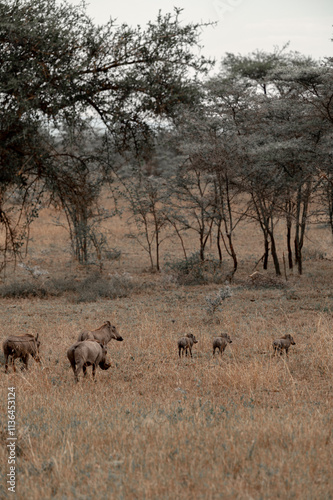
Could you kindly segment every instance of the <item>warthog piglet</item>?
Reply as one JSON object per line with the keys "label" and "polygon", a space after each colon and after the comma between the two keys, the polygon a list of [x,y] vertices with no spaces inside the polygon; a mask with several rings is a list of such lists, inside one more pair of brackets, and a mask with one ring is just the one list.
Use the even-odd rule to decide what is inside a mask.
{"label": "warthog piglet", "polygon": [[288,356],[288,352],[290,345],[295,345],[295,342],[293,338],[290,334],[286,334],[281,338],[273,341],[273,351],[274,349],[273,355],[276,355],[277,351],[281,356],[282,354],[284,349],[286,352],[286,356]]}
{"label": "warthog piglet", "polygon": [[187,334],[178,340],[178,348],[179,356],[180,358],[183,354],[184,356],[184,350],[187,357],[189,352],[191,357],[193,357],[192,354],[192,350],[193,344],[197,343],[198,341],[192,333]]}

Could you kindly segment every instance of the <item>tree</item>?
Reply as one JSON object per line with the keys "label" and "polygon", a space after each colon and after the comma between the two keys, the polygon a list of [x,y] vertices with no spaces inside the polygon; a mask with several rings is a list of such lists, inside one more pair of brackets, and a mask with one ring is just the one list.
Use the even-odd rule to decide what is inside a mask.
{"label": "tree", "polygon": [[50,154],[54,167],[48,170],[48,175],[45,181],[45,186],[51,196],[50,200],[53,205],[62,209],[65,214],[69,231],[73,255],[78,262],[83,264],[88,262],[88,257],[93,247],[97,257],[101,262],[101,248],[104,242],[98,231],[100,223],[110,214],[100,207],[99,198],[103,182],[103,177],[98,160],[98,153],[102,148],[102,141],[97,132],[92,129],[88,120],[75,124],[67,125],[63,130],[59,130],[56,138],[50,145]]}
{"label": "tree", "polygon": [[[301,251],[303,244],[305,224],[309,205],[309,197],[313,191],[323,187],[324,203],[332,227],[331,207],[332,203],[331,178],[332,174],[332,152],[331,148],[333,116],[333,77],[332,58],[321,64],[311,60],[303,61],[299,57],[299,63],[287,68],[277,68],[272,75],[278,86],[288,90],[287,102],[293,99],[293,107],[295,107],[295,96],[297,96],[298,108],[301,108],[301,113],[298,113],[298,121],[303,127],[302,136],[305,141],[302,154],[303,158],[302,165],[305,182],[302,188],[299,184],[295,203],[296,219],[295,253],[296,261],[301,272]],[[308,158],[304,158],[305,153]]]}
{"label": "tree", "polygon": [[[324,134],[323,117],[313,113],[310,104],[310,90],[317,79],[319,65],[310,59],[295,53],[285,53],[276,49],[272,54],[257,51],[245,57],[228,54],[222,63],[221,80],[230,78],[250,87],[252,91],[243,94],[243,109],[238,114],[238,131],[247,153],[245,157],[243,177],[246,181],[244,188],[252,197],[256,216],[264,235],[265,248],[264,257],[264,267],[267,266],[268,249],[270,244],[276,273],[281,274],[277,255],[274,234],[275,221],[284,216],[287,222],[287,247],[290,267],[292,267],[291,231],[293,223],[295,227],[294,243],[295,259],[300,275],[302,271],[302,250],[306,225],[309,219],[309,211],[310,201],[319,185],[316,176],[316,164],[326,161],[322,152],[322,138]],[[307,82],[307,90],[303,91],[299,83],[302,78]],[[327,109],[327,103],[321,107]]]}
{"label": "tree", "polygon": [[[129,220],[133,219],[140,233],[134,236],[138,242],[144,249],[148,253],[152,270],[160,271],[160,247],[165,237],[161,235],[161,231],[167,224],[167,220],[164,211],[168,194],[165,182],[163,178],[151,175],[148,176],[144,174],[137,168],[132,167],[130,178],[125,179],[121,179],[122,189],[122,196],[128,203],[131,215]],[[155,255],[155,264],[154,261],[154,253]]]}
{"label": "tree", "polygon": [[[77,7],[64,2],[59,4],[54,0],[8,0],[0,2],[0,165],[1,169],[0,186],[0,221],[12,238],[11,250],[16,251],[15,232],[11,230],[8,210],[2,201],[7,190],[14,188],[19,192],[34,189],[47,192],[54,187],[59,191],[59,185],[51,180],[58,178],[59,154],[53,151],[54,129],[64,123],[78,123],[90,115],[113,136],[115,145],[120,152],[132,146],[139,155],[149,151],[153,120],[172,116],[179,103],[189,104],[196,101],[196,87],[194,83],[197,74],[206,72],[211,62],[194,55],[192,49],[197,46],[201,24],[180,25],[179,10],[172,14],[159,14],[155,23],[150,22],[145,29],[129,27],[125,24],[119,26],[112,20],[102,26],[95,26],[86,13],[83,4]],[[93,160],[97,166],[98,156]],[[27,199],[22,196],[21,203]]]}

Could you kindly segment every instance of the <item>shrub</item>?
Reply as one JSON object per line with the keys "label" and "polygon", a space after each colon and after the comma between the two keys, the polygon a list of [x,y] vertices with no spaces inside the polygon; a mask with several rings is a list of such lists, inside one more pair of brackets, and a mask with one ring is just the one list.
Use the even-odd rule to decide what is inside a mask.
{"label": "shrub", "polygon": [[191,254],[189,258],[171,262],[167,262],[165,266],[175,277],[178,283],[184,285],[199,285],[212,282],[215,283],[221,283],[223,280],[221,269],[221,263],[215,259],[211,258],[204,261],[200,260],[200,254],[198,252]]}
{"label": "shrub", "polygon": [[120,250],[116,248],[110,248],[112,249],[105,250],[103,253],[106,260],[119,260],[121,256],[121,250]]}
{"label": "shrub", "polygon": [[221,307],[224,300],[227,298],[232,296],[232,292],[229,286],[225,286],[225,287],[220,289],[215,293],[206,296],[205,298],[207,306],[206,305],[207,313],[211,316],[215,314],[215,312],[219,310],[221,311]]}
{"label": "shrub", "polygon": [[132,278],[128,273],[121,274],[117,273],[110,275],[108,279],[104,278],[100,274],[94,273],[88,277],[81,283],[79,284],[77,289],[79,293],[77,300],[79,302],[88,302],[95,301],[100,297],[113,299],[123,297],[127,297],[133,287]]}
{"label": "shrub", "polygon": [[133,284],[132,277],[127,273],[120,274],[116,273],[106,278],[96,272],[81,281],[74,277],[51,279],[42,284],[35,279],[31,282],[14,281],[0,286],[0,297],[7,298],[29,298],[34,297],[45,298],[53,296],[60,296],[66,293],[74,294],[76,302],[92,302],[101,297],[113,299],[120,297],[127,297],[133,288]]}
{"label": "shrub", "polygon": [[0,296],[4,298],[22,298],[35,297],[44,298],[48,295],[48,291],[45,285],[41,285],[36,282],[28,282],[14,281],[7,284],[1,285],[0,290]]}

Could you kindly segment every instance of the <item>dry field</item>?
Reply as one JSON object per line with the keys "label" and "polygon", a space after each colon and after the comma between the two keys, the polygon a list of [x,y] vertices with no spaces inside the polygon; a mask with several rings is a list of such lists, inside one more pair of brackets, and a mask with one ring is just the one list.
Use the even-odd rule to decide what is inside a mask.
{"label": "dry field", "polygon": [[[1,364],[1,473],[0,498],[12,498],[7,489],[8,458],[6,413],[8,387],[16,387],[16,499],[58,499],[284,499],[321,500],[333,498],[332,461],[333,440],[332,431],[333,420],[332,261],[318,258],[318,253],[331,257],[333,244],[324,229],[310,230],[303,277],[291,276],[283,287],[253,287],[248,278],[262,252],[260,234],[255,234],[253,227],[244,228],[236,241],[240,259],[240,269],[231,287],[233,296],[225,300],[222,311],[212,318],[207,315],[205,298],[223,285],[182,286],[175,283],[167,273],[152,274],[147,271],[148,259],[136,242],[123,236],[127,229],[124,221],[113,219],[106,229],[111,246],[121,249],[121,260],[104,263],[103,275],[128,272],[133,278],[133,289],[127,297],[113,299],[99,298],[93,301],[78,301],[71,292],[49,298],[0,298],[1,340],[8,334],[40,332],[43,366],[30,360],[30,371],[5,374]],[[26,262],[49,271],[49,277],[41,276],[41,281],[62,275],[78,281],[90,271],[80,268],[70,260],[68,237],[63,228],[53,226],[50,216],[46,211],[32,228],[32,240]],[[108,351],[113,365],[108,371],[98,370],[95,384],[90,375],[76,385],[65,353],[82,329],[99,327],[106,320],[110,320],[124,338],[124,343],[111,341]],[[297,343],[289,349],[289,359],[272,356],[272,340],[290,332]],[[177,338],[191,331],[199,341],[193,348],[194,358],[178,359]],[[212,357],[212,337],[220,331],[228,332],[233,340],[222,357]],[[167,241],[162,249],[172,257],[182,257],[177,241]],[[34,279],[21,267],[5,279],[29,281]]]}

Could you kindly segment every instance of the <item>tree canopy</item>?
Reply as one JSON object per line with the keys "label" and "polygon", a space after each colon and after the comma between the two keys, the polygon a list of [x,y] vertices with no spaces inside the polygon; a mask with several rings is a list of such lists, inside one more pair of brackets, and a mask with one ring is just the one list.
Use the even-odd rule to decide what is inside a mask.
{"label": "tree canopy", "polygon": [[[75,156],[76,169],[87,170],[89,162],[76,153],[81,149],[77,143],[75,154],[63,144],[59,152],[59,130],[76,128],[94,118],[111,135],[118,150],[134,147],[139,154],[147,148],[152,130],[153,119],[172,117],[179,103],[192,104],[198,95],[196,81],[198,74],[206,72],[212,62],[195,54],[194,50],[198,44],[201,24],[182,25],[179,18],[180,10],[165,15],[159,14],[155,22],[149,22],[145,29],[118,23],[112,19],[104,25],[96,26],[86,13],[84,5],[74,6],[66,2],[59,3],[54,0],[0,0],[0,222],[6,229],[6,243],[2,250],[16,250],[21,238],[23,207],[33,207],[32,199],[36,200],[41,193],[59,191],[59,185],[66,179],[62,188],[76,192],[75,176],[70,176],[71,168],[64,166],[66,155],[72,160]],[[12,189],[21,195],[20,209],[16,215],[6,205]]]}

